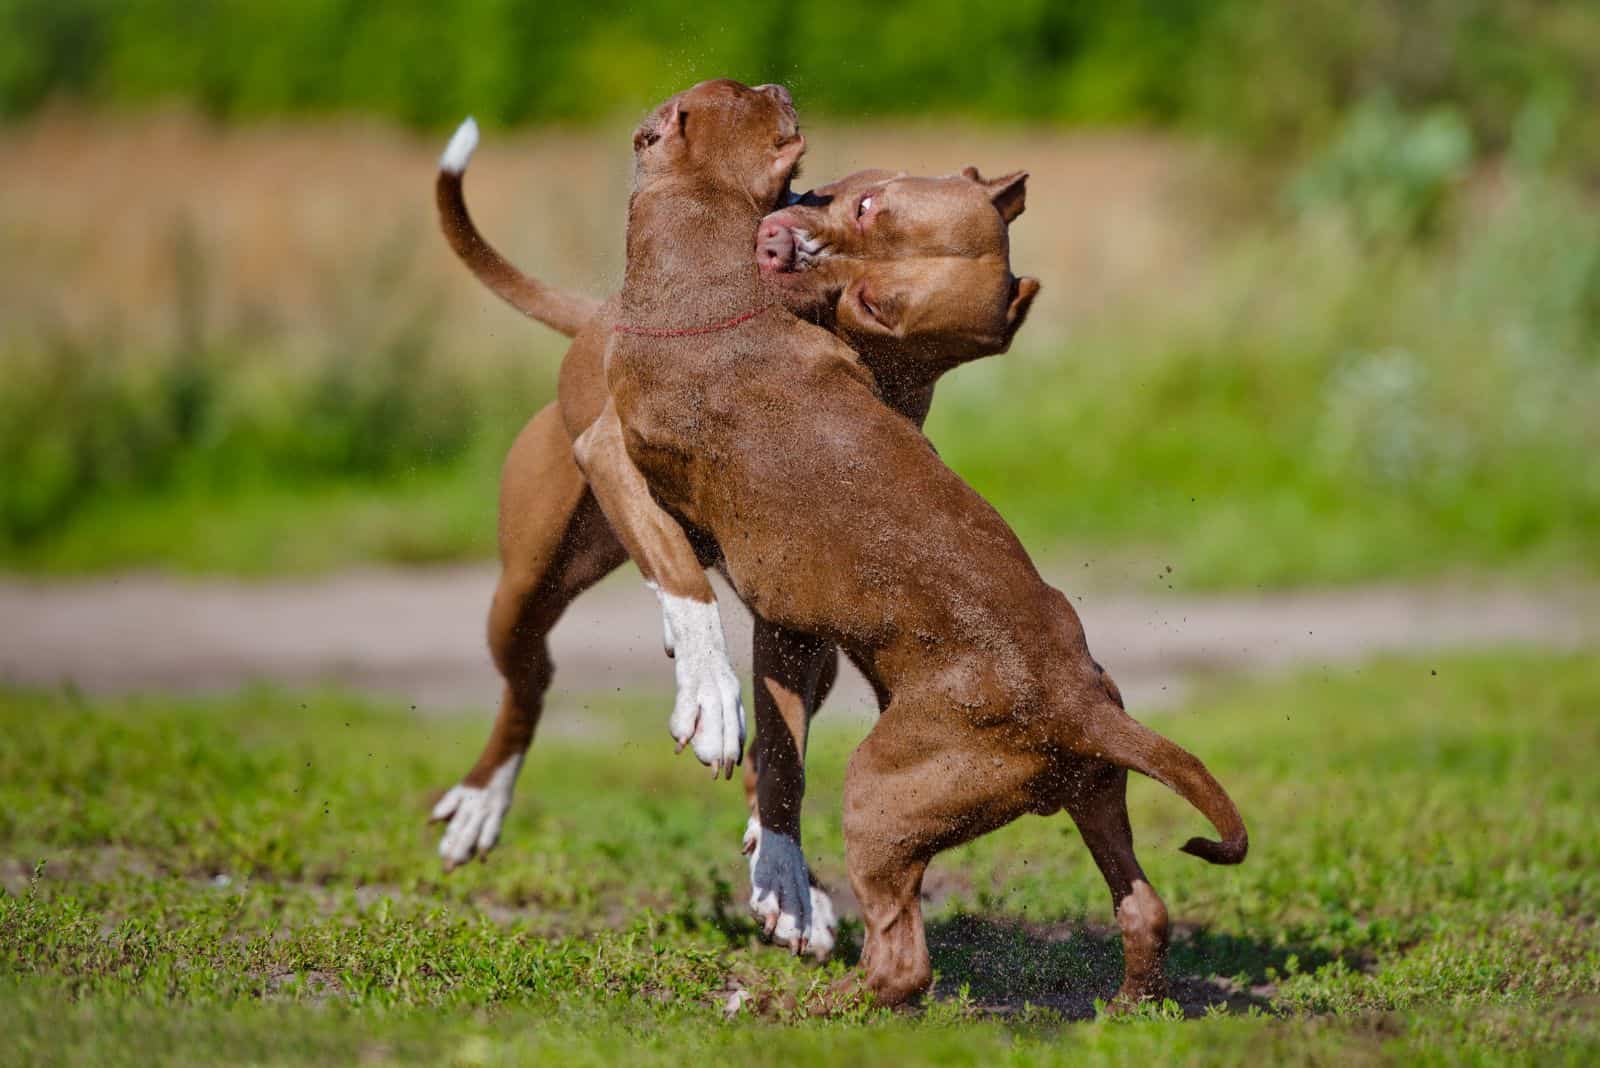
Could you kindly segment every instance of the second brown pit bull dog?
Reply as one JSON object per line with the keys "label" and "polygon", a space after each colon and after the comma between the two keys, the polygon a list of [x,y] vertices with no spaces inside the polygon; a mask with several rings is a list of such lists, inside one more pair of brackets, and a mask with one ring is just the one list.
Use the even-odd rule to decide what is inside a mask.
{"label": "second brown pit bull dog", "polygon": [[[551,669],[545,637],[572,598],[627,559],[572,459],[568,426],[583,430],[606,403],[600,356],[614,318],[611,306],[540,284],[508,263],[480,235],[465,205],[461,176],[476,144],[476,126],[468,119],[441,160],[436,191],[442,229],[456,252],[483,283],[520,311],[568,335],[579,334],[563,365],[561,408],[551,405],[529,422],[506,459],[500,505],[501,578],[490,620],[490,644],[507,685],[494,730],[475,767],[435,806],[434,817],[448,823],[439,848],[448,870],[494,846],[523,757],[538,722]],[[927,370],[999,351],[984,314],[966,323],[974,304],[967,294],[988,292],[1010,278],[1005,231],[993,225],[997,215],[1007,224],[1022,212],[1026,176],[1018,172],[988,182],[970,167],[960,175],[923,179],[887,171],[861,172],[807,194],[763,224],[753,253],[788,307],[829,328],[871,358],[882,381],[914,383],[889,400],[919,424],[932,400]],[[831,900],[812,882],[798,843],[806,723],[833,683],[835,648],[770,629],[757,619],[755,637],[757,734],[744,781],[752,814],[744,842],[751,859],[751,906],[775,940],[824,958],[832,949],[836,926]],[[863,225],[881,203],[895,204],[901,226]],[[777,834],[762,848],[758,798]]]}
{"label": "second brown pit bull dog", "polygon": [[[852,349],[781,307],[769,282],[745,259],[752,231],[781,192],[804,144],[786,91],[715,80],[668,99],[635,136],[637,181],[629,209],[626,277],[607,354],[608,409],[577,440],[575,453],[613,527],[670,610],[674,599],[711,603],[695,542],[715,544],[736,591],[768,625],[838,644],[879,691],[883,714],[849,763],[843,804],[849,875],[866,924],[862,961],[868,989],[882,1002],[896,1004],[920,994],[932,979],[919,902],[923,876],[933,855],[1028,813],[1070,813],[1112,889],[1128,966],[1120,997],[1134,1000],[1160,992],[1167,914],[1133,854],[1124,796],[1126,770],[1137,770],[1171,787],[1209,818],[1223,840],[1192,839],[1182,848],[1215,863],[1238,863],[1248,850],[1244,824],[1230,799],[1197,758],[1126,715],[1115,687],[1089,653],[1081,624],[1066,598],[1044,582],[1000,515],[941,462],[913,422],[886,406],[875,378]],[[993,340],[1003,343],[1026,295],[1010,277],[972,301],[989,306]],[[887,202],[870,224],[889,226]]]}

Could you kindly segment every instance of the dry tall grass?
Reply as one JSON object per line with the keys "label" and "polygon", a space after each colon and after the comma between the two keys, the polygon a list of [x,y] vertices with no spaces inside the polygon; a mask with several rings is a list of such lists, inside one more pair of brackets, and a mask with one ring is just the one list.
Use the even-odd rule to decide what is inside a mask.
{"label": "dry tall grass", "polygon": [[[57,112],[0,132],[0,343],[66,330],[131,352],[172,346],[180,305],[197,298],[204,330],[271,342],[279,353],[316,350],[327,335],[348,332],[351,322],[425,304],[434,309],[434,339],[463,357],[527,347],[530,330],[471,281],[435,234],[431,190],[434,161],[443,141],[358,122],[226,128],[175,113],[131,119]],[[1201,153],[1155,137],[951,130],[929,126],[811,129],[807,183],[872,165],[943,174],[971,162],[986,171],[1031,170],[1029,211],[1015,230],[1014,263],[1046,283],[1031,332],[1036,339],[1182,269],[1192,252],[1196,227],[1179,191],[1191,187]],[[518,264],[550,280],[600,293],[616,286],[631,165],[625,125],[595,131],[490,131],[469,176],[469,196],[484,229]]]}

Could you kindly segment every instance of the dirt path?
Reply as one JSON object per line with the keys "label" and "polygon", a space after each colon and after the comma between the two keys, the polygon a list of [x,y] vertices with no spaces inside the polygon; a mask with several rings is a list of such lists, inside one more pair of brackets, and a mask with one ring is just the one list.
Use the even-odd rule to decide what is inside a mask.
{"label": "dirt path", "polygon": [[[484,646],[483,619],[495,573],[486,567],[419,571],[369,571],[315,579],[253,583],[140,575],[64,582],[0,578],[0,680],[34,686],[74,685],[92,693],[225,691],[256,680],[292,685],[332,682],[408,700],[430,710],[484,712],[495,704],[499,687]],[[1591,590],[1536,592],[1503,587],[1368,588],[1343,591],[1247,596],[1163,596],[1098,593],[1075,596],[1097,657],[1114,673],[1136,709],[1172,702],[1188,682],[1205,673],[1347,662],[1383,651],[1411,651],[1513,642],[1569,647],[1600,640],[1600,614]],[[577,602],[553,635],[558,690],[569,694],[617,688],[666,689],[671,669],[662,655],[654,601],[630,572],[617,576]],[[871,711],[866,685],[852,673],[831,706]],[[748,618],[740,607],[726,608],[733,649],[748,650]]]}

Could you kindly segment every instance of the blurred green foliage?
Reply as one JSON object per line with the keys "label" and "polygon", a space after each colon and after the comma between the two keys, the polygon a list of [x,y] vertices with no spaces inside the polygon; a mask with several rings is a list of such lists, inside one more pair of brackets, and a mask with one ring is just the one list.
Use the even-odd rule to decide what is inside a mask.
{"label": "blurred green foliage", "polygon": [[[308,491],[385,486],[390,493],[422,471],[489,472],[530,409],[528,399],[549,393],[553,360],[454,362],[435,337],[436,302],[405,285],[409,243],[391,244],[369,263],[349,265],[324,277],[328,313],[314,351],[295,356],[283,336],[237,308],[223,318],[210,309],[207,280],[218,264],[189,227],[179,224],[169,254],[177,280],[171,340],[131,343],[114,326],[78,330],[43,316],[33,329],[0,335],[0,361],[6,385],[0,396],[0,555],[23,555],[59,542],[64,531],[96,515],[121,534],[101,543],[139,542],[139,503],[254,498],[266,505],[283,486]],[[447,551],[431,548],[430,535],[384,533],[347,539],[355,550],[396,559],[423,559],[462,552],[458,532]],[[273,548],[281,529],[255,537],[228,537],[238,554],[220,566],[296,566]],[[169,510],[144,545],[180,538]]]}
{"label": "blurred green foliage", "polygon": [[1369,241],[1427,237],[1438,228],[1440,214],[1448,203],[1452,187],[1467,177],[1475,153],[1471,134],[1457,111],[1442,107],[1420,117],[1403,114],[1388,95],[1379,95],[1353,110],[1351,119],[1329,148],[1310,163],[1288,189],[1291,206],[1300,213],[1327,206],[1346,213],[1356,234]]}
{"label": "blurred green foliage", "polygon": [[[1024,333],[1017,354],[960,371],[943,390],[929,429],[948,460],[1044,552],[1115,554],[1142,576],[1152,558],[1178,565],[1168,582],[1205,587],[1337,582],[1471,568],[1600,571],[1600,399],[1600,218],[1584,178],[1599,174],[1600,8],[1594,2],[1136,0],[978,7],[950,1],[790,8],[597,0],[580,7],[469,0],[450,6],[372,0],[0,0],[0,114],[21,115],[59,96],[130,108],[174,97],[225,119],[354,110],[428,126],[471,111],[502,122],[583,120],[635,107],[710,74],[789,82],[806,110],[886,118],[929,114],[1173,125],[1228,135],[1273,157],[1249,172],[1278,198],[1212,214],[1229,229],[1185,300],[1154,293],[1061,341]],[[516,428],[547,396],[554,351],[512,367],[449,359],[432,324],[428,294],[403,289],[393,255],[324,278],[329,293],[350,291],[307,355],[248,321],[206,322],[206,255],[178,232],[171,260],[180,280],[173,338],[144,349],[115,330],[39,324],[0,342],[0,563],[65,569],[149,565],[250,571],[485,555],[492,546],[493,470]]]}
{"label": "blurred green foliage", "polygon": [[[1350,104],[1381,90],[1409,109],[1451,103],[1483,145],[1507,144],[1519,109],[1537,94],[1581,103],[1600,95],[1600,7],[1587,0],[1382,0],[1354,5],[1338,0],[1263,3],[1258,0],[1019,0],[1000,6],[936,0],[779,5],[671,0],[591,0],[582,4],[529,4],[506,0],[466,0],[446,6],[407,0],[0,0],[0,114],[24,114],[57,94],[120,106],[176,97],[223,117],[347,110],[383,114],[411,124],[438,125],[470,112],[501,123],[585,119],[641,107],[700,78],[718,75],[791,84],[807,112],[866,117],[948,113],[1006,119],[1179,123],[1236,135],[1260,145],[1293,148],[1322,135]],[[1562,149],[1589,164],[1600,162],[1600,117],[1584,114]]]}
{"label": "blurred green foliage", "polygon": [[1539,165],[1539,147],[1524,143],[1550,126],[1535,107],[1519,121],[1510,164],[1485,175],[1471,207],[1467,133],[1451,111],[1409,116],[1382,100],[1353,111],[1344,127],[1287,182],[1280,218],[1239,230],[1189,291],[1158,312],[1115,317],[1048,353],[1022,351],[956,371],[933,407],[928,427],[944,458],[1007,516],[1030,545],[1073,546],[1104,563],[1171,562],[1184,586],[1251,587],[1436,575],[1465,567],[1595,572],[1600,565],[1600,283],[1600,218],[1584,189]]}
{"label": "blurred green foliage", "polygon": [[[273,483],[313,484],[332,479],[361,482],[395,477],[409,469],[458,461],[472,440],[474,420],[466,377],[430,357],[422,335],[409,334],[379,348],[334,352],[304,373],[261,373],[243,352],[225,349],[170,353],[135,362],[106,356],[115,346],[85,347],[63,337],[61,346],[37,353],[6,353],[8,391],[0,406],[0,442],[9,450],[8,476],[0,488],[0,542],[24,546],[57,531],[89,503],[109,496],[130,499],[183,485],[214,492]],[[470,383],[482,395],[529,385],[525,380]]]}
{"label": "blurred green foliage", "polygon": [[[1133,294],[1127,308],[1081,324],[1070,339],[1024,333],[1015,352],[959,370],[942,387],[928,427],[943,456],[1044,556],[1097,560],[1102,579],[1202,588],[1309,585],[1490,570],[1533,574],[1600,574],[1600,320],[1600,219],[1581,185],[1545,166],[1565,120],[1541,103],[1524,109],[1502,167],[1475,165],[1465,123],[1449,108],[1414,114],[1378,97],[1361,106],[1288,176],[1281,199],[1230,232],[1182,293]],[[134,349],[113,331],[42,330],[0,348],[8,375],[0,415],[0,562],[12,567],[76,570],[139,566],[252,572],[486,556],[493,548],[494,472],[517,427],[549,397],[556,347],[504,361],[464,359],[436,335],[427,299],[395,281],[401,271],[381,260],[325,278],[351,292],[304,357],[285,360],[283,339],[253,336],[243,316],[202,323],[200,283],[180,287],[176,337],[155,350]],[[205,257],[178,236],[172,255],[180,277],[206,277]]]}

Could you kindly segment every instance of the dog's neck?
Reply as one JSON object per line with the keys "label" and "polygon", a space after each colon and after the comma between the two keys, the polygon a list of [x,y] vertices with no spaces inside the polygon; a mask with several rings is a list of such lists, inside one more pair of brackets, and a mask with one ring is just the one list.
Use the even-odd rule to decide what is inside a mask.
{"label": "dog's neck", "polygon": [[679,179],[659,179],[633,193],[628,212],[626,272],[621,297],[621,320],[632,325],[658,327],[696,327],[727,320],[775,300],[755,263],[753,242],[763,212],[744,193],[714,190]]}

